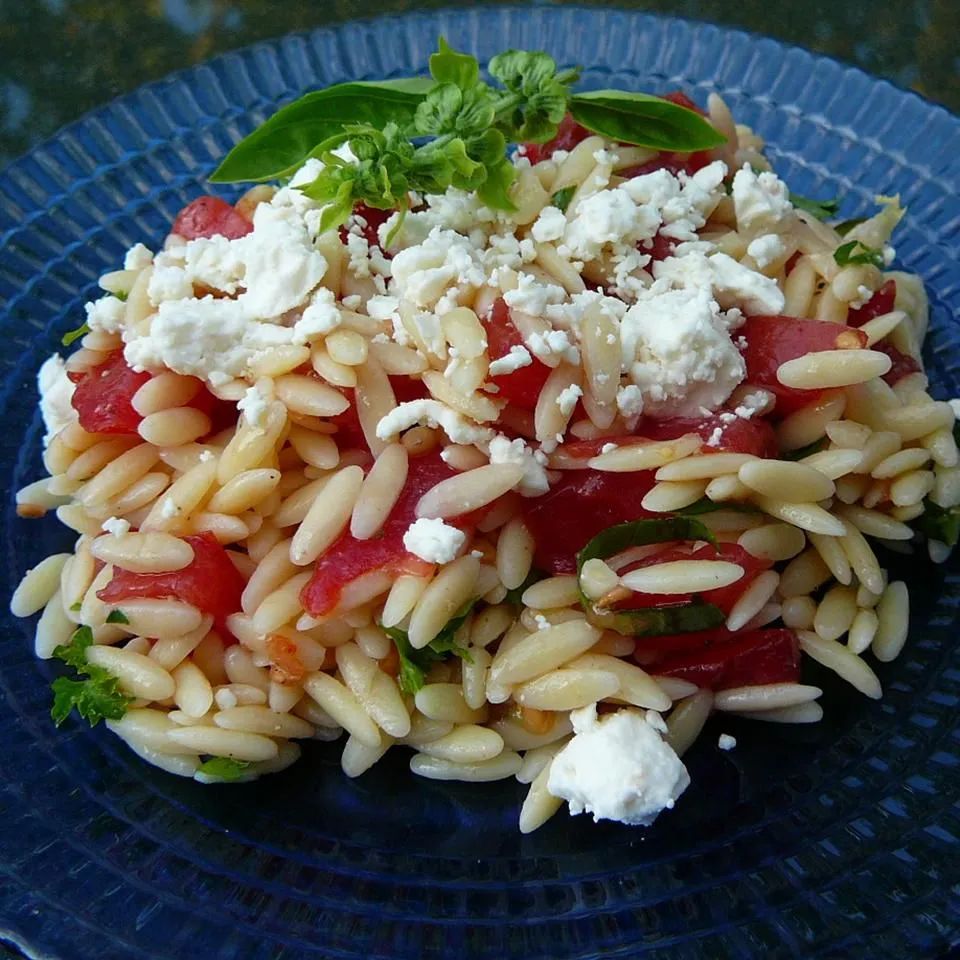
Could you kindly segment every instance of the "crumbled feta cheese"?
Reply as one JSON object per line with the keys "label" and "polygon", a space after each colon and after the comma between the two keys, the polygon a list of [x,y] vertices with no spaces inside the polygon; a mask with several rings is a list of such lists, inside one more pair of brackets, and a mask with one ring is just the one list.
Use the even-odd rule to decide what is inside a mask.
{"label": "crumbled feta cheese", "polygon": [[455,559],[466,540],[466,534],[456,527],[447,524],[441,519],[419,518],[409,526],[403,536],[403,543],[406,550],[429,563],[446,564]]}
{"label": "crumbled feta cheese", "polygon": [[619,448],[616,443],[609,442],[604,444],[600,449],[600,454],[605,454],[613,451]]}
{"label": "crumbled feta cheese", "polygon": [[755,173],[749,165],[745,164],[734,176],[732,194],[738,229],[742,231],[757,233],[780,233],[793,219],[794,213],[786,184],[770,171]]}
{"label": "crumbled feta cheese", "polygon": [[232,295],[243,285],[246,271],[245,254],[246,243],[228,239],[220,234],[191,240],[186,244],[184,266],[188,280],[193,284]]}
{"label": "crumbled feta cheese", "polygon": [[564,234],[563,254],[571,259],[592,260],[597,258],[605,246],[616,244],[620,246],[632,247],[642,239],[652,239],[660,225],[659,211],[652,205],[638,205],[625,187],[618,187],[613,189],[598,191],[580,202],[573,219],[568,221]]}
{"label": "crumbled feta cheese", "polygon": [[873,291],[865,285],[862,284],[857,287],[857,299],[851,301],[849,305],[852,310],[860,309],[868,303],[872,299]]}
{"label": "crumbled feta cheese", "polygon": [[126,310],[125,303],[113,295],[108,295],[96,300],[85,304],[86,322],[92,331],[101,331],[107,333],[116,333],[121,330]]}
{"label": "crumbled feta cheese", "polygon": [[561,330],[552,330],[545,333],[535,332],[527,338],[526,343],[532,353],[539,358],[560,357],[575,365],[579,363],[580,359],[579,348],[572,344],[567,333]]}
{"label": "crumbled feta cheese", "polygon": [[537,631],[549,629],[551,625],[550,621],[542,614],[537,613],[534,617],[534,620],[537,626]]}
{"label": "crumbled feta cheese", "polygon": [[147,288],[148,297],[151,304],[157,306],[164,302],[187,299],[193,297],[193,287],[188,277],[181,258],[165,251],[157,255]]}
{"label": "crumbled feta cheese", "polygon": [[643,395],[639,387],[633,384],[628,384],[619,389],[617,395],[617,407],[620,414],[626,418],[630,418],[638,416],[643,412]]}
{"label": "crumbled feta cheese", "polygon": [[325,170],[325,165],[317,158],[309,158],[293,175],[289,182],[289,187],[298,187],[307,185],[313,182]]}
{"label": "crumbled feta cheese", "polygon": [[786,245],[779,235],[770,233],[761,235],[750,242],[747,248],[747,252],[754,260],[759,268],[763,269],[781,258],[786,251]]}
{"label": "crumbled feta cheese", "polygon": [[76,385],[68,378],[63,358],[54,353],[41,366],[37,375],[37,385],[40,398],[40,411],[46,430],[43,442],[45,448],[55,435],[61,430],[78,419],[78,414],[70,402]]}
{"label": "crumbled feta cheese", "polygon": [[583,394],[582,388],[578,385],[572,384],[560,392],[555,401],[559,407],[561,412],[565,416],[569,416],[573,411],[579,399]]}
{"label": "crumbled feta cheese", "polygon": [[150,265],[153,261],[153,254],[143,243],[137,243],[126,252],[124,259],[123,266],[125,270],[140,270]]}
{"label": "crumbled feta cheese", "polygon": [[550,768],[547,789],[552,795],[567,800],[571,814],[592,813],[594,820],[609,819],[633,825],[650,825],[663,809],[671,809],[690,781],[686,768],[658,731],[638,710],[625,709],[597,718],[596,704],[571,712],[575,736],[555,757]]}
{"label": "crumbled feta cheese", "polygon": [[491,376],[497,376],[509,374],[525,366],[532,364],[532,357],[526,348],[520,345],[513,345],[508,353],[490,363],[488,371]]}
{"label": "crumbled feta cheese", "polygon": [[343,306],[351,310],[356,310],[363,302],[363,298],[358,294],[352,294],[342,298]]}
{"label": "crumbled feta cheese", "polygon": [[382,418],[377,425],[376,432],[379,439],[387,441],[391,440],[404,431],[415,425],[423,425],[442,428],[452,442],[466,444],[480,444],[488,442],[493,436],[493,432],[490,428],[478,426],[458,412],[437,400],[421,399],[400,404]]}
{"label": "crumbled feta cheese", "polygon": [[541,212],[531,228],[531,235],[536,242],[549,242],[561,239],[564,235],[567,224],[567,217],[559,208],[552,206],[547,206]]}
{"label": "crumbled feta cheese", "polygon": [[657,296],[666,284],[674,288],[697,290],[712,289],[719,304],[725,309],[737,307],[749,314],[779,314],[785,305],[784,296],[776,281],[738,262],[726,254],[716,253],[707,256],[698,251],[682,257],[669,257],[653,265],[653,272],[658,282],[648,292],[650,296]]}
{"label": "crumbled feta cheese", "polygon": [[173,499],[169,495],[163,499],[160,512],[163,519],[175,519],[181,511]]}
{"label": "crumbled feta cheese", "polygon": [[125,519],[112,516],[103,522],[101,527],[104,532],[113,536],[120,536],[129,532],[131,528],[130,522]]}
{"label": "crumbled feta cheese", "polygon": [[718,748],[724,751],[729,751],[735,748],[737,743],[736,739],[732,736],[727,734],[720,734],[718,741]]}
{"label": "crumbled feta cheese", "polygon": [[319,287],[311,297],[310,302],[294,326],[294,342],[304,343],[328,334],[339,327],[342,321],[340,310],[336,306],[334,294],[327,288]]}
{"label": "crumbled feta cheese", "polygon": [[260,430],[265,426],[267,416],[272,398],[272,389],[266,385],[271,381],[261,381],[247,389],[244,395],[237,403],[237,408],[249,425]]}
{"label": "crumbled feta cheese", "polygon": [[543,283],[531,274],[521,273],[518,278],[518,284],[516,288],[505,293],[504,300],[509,307],[537,317],[543,316],[548,305],[564,303],[567,296],[566,291],[561,287],[555,284]]}
{"label": "crumbled feta cheese", "polygon": [[745,364],[723,323],[718,306],[707,290],[683,289],[667,291],[640,301],[628,310],[621,325],[622,359],[631,379],[643,394],[643,411],[652,416],[699,416],[701,408],[713,410],[723,403],[745,375]]}
{"label": "crumbled feta cheese", "polygon": [[479,248],[467,238],[455,232],[435,227],[421,244],[408,247],[395,255],[391,263],[394,292],[419,307],[432,307],[452,284],[463,283],[478,287],[484,284],[487,277],[480,264]]}
{"label": "crumbled feta cheese", "polygon": [[522,496],[531,497],[539,496],[549,490],[549,482],[546,474],[545,465],[547,461],[546,455],[541,451],[535,451],[529,448],[522,438],[517,438],[512,440],[502,435],[498,435],[489,441],[489,463],[514,463],[523,467],[523,474],[517,488]]}

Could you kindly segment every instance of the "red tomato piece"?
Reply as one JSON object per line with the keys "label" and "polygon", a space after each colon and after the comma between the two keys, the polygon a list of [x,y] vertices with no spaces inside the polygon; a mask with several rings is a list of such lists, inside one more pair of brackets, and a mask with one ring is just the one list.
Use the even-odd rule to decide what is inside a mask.
{"label": "red tomato piece", "polygon": [[[771,563],[755,557],[737,544],[720,542],[716,547],[708,543],[692,551],[688,546],[671,546],[624,568],[624,572],[678,560],[721,560],[737,564],[744,569],[744,575],[736,582],[726,587],[703,592],[697,595],[703,601],[717,606],[727,615],[738,600],[761,572],[770,568]],[[625,609],[674,605],[689,602],[694,599],[694,595],[662,595],[636,593],[617,604],[617,608]]]}
{"label": "red tomato piece", "polygon": [[778,316],[750,316],[737,333],[747,341],[743,353],[747,369],[746,382],[766,388],[777,396],[775,415],[780,418],[814,401],[820,392],[784,387],[777,378],[777,370],[782,363],[813,352],[838,349],[865,348],[867,342],[866,335],[851,327],[830,322]]}
{"label": "red tomato piece", "polygon": [[[355,398],[355,392],[350,388],[342,391],[350,400],[350,406],[342,414],[324,418],[337,427],[336,436],[338,447],[342,450],[357,448],[367,451],[368,447],[359,419]],[[391,376],[389,379],[398,404],[428,397],[429,393],[422,382],[407,376]]]}
{"label": "red tomato piece", "polygon": [[894,309],[897,291],[896,280],[890,279],[874,292],[870,299],[859,308],[849,310],[847,320],[849,326],[858,328],[876,317],[890,312]]}
{"label": "red tomato piece", "polygon": [[921,368],[920,364],[912,357],[903,353],[891,344],[881,341],[874,344],[872,349],[885,353],[891,358],[892,364],[891,368],[882,378],[888,385],[892,386],[911,373],[920,372]]}
{"label": "red tomato piece", "polygon": [[186,567],[174,572],[155,574],[143,574],[117,569],[112,579],[97,595],[104,603],[117,604],[131,598],[178,599],[191,604],[214,617],[214,626],[226,638],[231,637],[225,623],[228,616],[241,610],[241,595],[246,582],[211,532],[203,533],[182,538],[194,548],[194,560]]}
{"label": "red tomato piece", "polygon": [[648,247],[642,242],[638,244],[637,248],[642,253],[648,254],[653,262],[662,261],[674,255],[677,241],[664,235],[658,231]]}
{"label": "red tomato piece", "polygon": [[798,682],[800,678],[800,652],[796,634],[790,629],[761,629],[734,634],[729,641],[713,644],[702,650],[696,650],[672,656],[650,669],[655,675],[677,677],[714,690],[784,682]]}
{"label": "red tomato piece", "polygon": [[[370,246],[377,246],[382,248],[378,234],[378,229],[395,211],[391,209],[381,209],[370,207],[361,202],[354,205],[353,213],[354,217],[361,217],[367,224],[361,228],[361,233]],[[347,228],[343,225],[340,229],[341,240],[346,244]]]}
{"label": "red tomato piece", "polygon": [[[406,573],[423,575],[433,566],[410,553],[403,546],[403,535],[414,520],[416,504],[424,493],[441,481],[455,475],[455,471],[444,462],[437,451],[411,460],[404,489],[378,535],[368,540],[357,540],[348,531],[341,535],[317,561],[313,576],[301,593],[301,600],[307,612],[315,616],[323,616],[336,608],[343,590],[351,582],[366,574],[379,571],[395,574]],[[462,529],[470,529],[479,516],[475,512],[445,521]]]}
{"label": "red tomato piece", "polygon": [[216,196],[203,196],[195,199],[180,211],[173,224],[171,232],[189,240],[220,235],[230,239],[236,239],[250,233],[253,228],[252,223],[238,212],[230,203]]}
{"label": "red tomato piece", "polygon": [[547,494],[524,501],[523,510],[524,520],[535,541],[535,567],[551,574],[572,573],[576,568],[575,555],[590,539],[603,530],[616,524],[654,515],[640,506],[640,501],[654,484],[653,470],[631,473],[611,473],[587,469],[566,472]]}
{"label": "red tomato piece", "polygon": [[[488,379],[500,389],[496,396],[527,410],[535,410],[538,396],[550,373],[550,368],[533,357],[531,363],[510,373],[493,376]],[[508,354],[512,347],[524,345],[520,334],[510,317],[510,312],[504,300],[500,298],[495,302],[489,318],[485,324],[488,343],[488,354],[491,361],[502,358]]]}
{"label": "red tomato piece", "polygon": [[[637,434],[652,440],[662,440],[673,439],[689,433],[698,433],[705,441],[711,441],[710,447],[705,451],[747,453],[760,457],[776,457],[778,448],[774,431],[767,421],[759,417],[747,419],[738,417],[728,422],[718,412],[702,419],[687,418],[642,419],[635,429]],[[720,432],[715,439],[714,433],[719,427]]]}
{"label": "red tomato piece", "polygon": [[569,151],[584,139],[591,135],[589,131],[576,122],[569,112],[559,124],[556,136],[551,140],[543,144],[533,143],[524,144],[524,154],[532,165],[550,157],[557,150]]}
{"label": "red tomato piece", "polygon": [[729,642],[735,635],[722,626],[713,629],[684,633],[637,638],[634,657],[642,665],[653,663],[673,655],[706,650],[718,644]]}
{"label": "red tomato piece", "polygon": [[78,415],[81,426],[88,432],[127,435],[136,433],[142,418],[132,407],[131,398],[152,377],[148,372],[136,373],[127,366],[121,348],[111,352],[103,363],[81,374],[71,376],[76,385],[71,402]]}

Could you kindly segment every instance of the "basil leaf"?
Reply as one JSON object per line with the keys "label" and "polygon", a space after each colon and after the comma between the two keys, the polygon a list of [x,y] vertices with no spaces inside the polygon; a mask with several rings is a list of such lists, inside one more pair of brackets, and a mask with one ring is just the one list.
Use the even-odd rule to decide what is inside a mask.
{"label": "basil leaf", "polygon": [[90,332],[89,326],[86,322],[79,327],[63,335],[61,342],[63,346],[70,346],[77,340],[83,337]]}
{"label": "basil leaf", "polygon": [[438,51],[429,57],[429,67],[431,75],[438,83],[450,83],[463,90],[476,86],[479,81],[479,65],[477,59],[471,55],[457,52],[450,47],[445,38],[440,36],[438,46]]}
{"label": "basil leaf", "polygon": [[575,120],[588,129],[614,140],[664,151],[688,152],[710,149],[724,144],[727,140],[709,122],[696,112],[661,98],[645,94],[613,90],[602,90],[585,93],[572,94],[569,109]]}
{"label": "basil leaf", "polygon": [[839,211],[840,203],[839,197],[829,200],[816,200],[796,193],[790,192],[789,198],[794,207],[810,213],[818,219],[824,221],[836,216]]}
{"label": "basil leaf", "polygon": [[417,108],[434,84],[432,80],[411,78],[397,81],[344,83],[307,94],[277,112],[230,151],[210,178],[214,182],[263,181],[290,175],[313,154],[318,145],[339,134],[350,124],[367,123],[379,129],[392,121],[402,126],[411,126]]}
{"label": "basil leaf", "polygon": [[734,501],[714,502],[705,496],[686,507],[673,511],[677,516],[693,517],[710,513],[720,510],[727,510],[750,513],[760,512],[750,505]]}
{"label": "basil leaf", "polygon": [[488,168],[486,180],[477,189],[477,194],[482,203],[496,210],[513,211],[517,209],[509,195],[509,191],[517,175],[516,168],[504,157],[500,162]]}
{"label": "basil leaf", "polygon": [[854,240],[838,246],[834,253],[834,260],[841,267],[852,265],[872,265],[882,269],[885,265],[883,251],[864,245],[860,240]]}
{"label": "basil leaf", "polygon": [[50,685],[54,696],[50,714],[57,727],[61,725],[74,708],[92,727],[104,719],[119,719],[124,715],[131,700],[119,689],[119,680],[102,668],[88,663],[86,651],[93,643],[93,634],[90,626],[81,626],[72,634],[69,644],[56,646],[52,655],[73,668],[82,678],[59,677]]}
{"label": "basil leaf", "polygon": [[956,546],[960,537],[960,507],[956,506],[948,508],[942,507],[927,497],[924,501],[924,512],[916,521],[916,530],[931,540],[936,540],[950,547]]}
{"label": "basil leaf", "polygon": [[129,620],[126,614],[121,609],[115,609],[110,611],[106,618],[106,623],[115,624],[129,624]]}
{"label": "basil leaf", "polygon": [[834,229],[840,236],[844,236],[856,227],[865,222],[865,218],[852,218],[841,222],[834,225]]}
{"label": "basil leaf", "polygon": [[[718,626],[725,621],[725,615],[717,606],[699,600],[668,606],[614,610],[598,609],[580,588],[581,603],[595,625],[629,636],[653,636],[698,631]],[[584,564],[591,559],[605,559],[615,555],[630,547],[679,540],[702,540],[712,543],[716,542],[712,533],[702,522],[686,517],[673,517],[663,519],[641,520],[620,524],[604,530],[589,541],[576,557],[578,581]]]}
{"label": "basil leaf", "polygon": [[208,759],[198,767],[197,773],[228,782],[238,781],[242,775],[250,766],[252,762],[226,757],[216,756]]}
{"label": "basil leaf", "polygon": [[551,205],[565,213],[577,189],[576,185],[571,185],[555,192],[551,197]]}

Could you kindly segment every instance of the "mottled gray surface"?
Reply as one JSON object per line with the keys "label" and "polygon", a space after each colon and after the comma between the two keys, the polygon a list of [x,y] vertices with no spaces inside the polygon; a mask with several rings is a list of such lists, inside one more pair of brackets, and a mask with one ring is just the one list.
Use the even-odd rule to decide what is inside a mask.
{"label": "mottled gray surface", "polygon": [[[449,0],[301,0],[282,2],[277,0],[0,0],[0,166],[87,110],[137,86],[222,51],[281,34],[378,14],[454,6]],[[734,26],[782,39],[852,63],[960,112],[960,3],[955,0],[716,0],[636,0],[610,5],[669,14]]]}

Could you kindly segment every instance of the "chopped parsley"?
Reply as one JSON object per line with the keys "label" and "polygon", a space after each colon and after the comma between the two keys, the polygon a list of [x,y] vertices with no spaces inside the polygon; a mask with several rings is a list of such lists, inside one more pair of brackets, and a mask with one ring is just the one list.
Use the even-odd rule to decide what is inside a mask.
{"label": "chopped parsley", "polygon": [[61,342],[63,346],[69,346],[89,333],[91,329],[86,322],[79,327],[63,335]]}
{"label": "chopped parsley", "polygon": [[834,253],[834,259],[837,264],[842,267],[853,265],[871,265],[882,269],[885,265],[883,250],[879,250],[867,246],[858,240],[853,240],[839,246]]}
{"label": "chopped parsley", "polygon": [[51,684],[54,697],[51,715],[56,725],[60,726],[74,708],[92,727],[104,719],[121,719],[125,714],[131,699],[119,690],[119,680],[100,667],[87,662],[87,649],[94,643],[91,627],[81,625],[73,634],[68,644],[56,646],[52,655],[74,669],[79,678],[59,677]]}
{"label": "chopped parsley", "polygon": [[106,618],[106,623],[113,624],[129,624],[129,619],[123,611],[119,609],[115,609],[110,611]]}
{"label": "chopped parsley", "polygon": [[818,219],[824,221],[836,216],[839,210],[840,204],[839,198],[820,200],[809,198],[791,191],[790,200],[794,207],[810,213]]}
{"label": "chopped parsley", "polygon": [[220,756],[214,756],[205,761],[198,767],[197,772],[206,776],[229,782],[234,782],[240,779],[244,772],[251,766],[251,762]]}
{"label": "chopped parsley", "polygon": [[559,209],[560,211],[565,213],[569,205],[576,190],[576,185],[570,185],[555,192],[551,197],[551,205]]}

